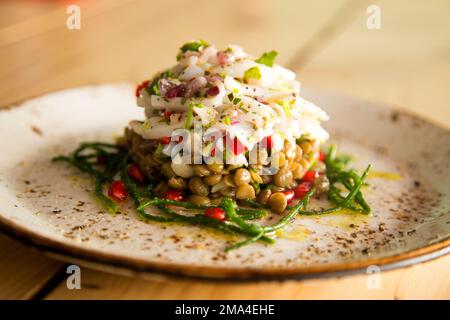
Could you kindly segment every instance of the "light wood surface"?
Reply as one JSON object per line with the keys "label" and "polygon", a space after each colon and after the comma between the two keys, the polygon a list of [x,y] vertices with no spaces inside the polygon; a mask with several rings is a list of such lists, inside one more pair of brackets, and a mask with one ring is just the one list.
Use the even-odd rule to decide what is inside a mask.
{"label": "light wood surface", "polygon": [[0,236],[0,298],[5,299],[29,299],[36,295],[45,285],[62,267],[64,263],[50,259],[19,244]]}
{"label": "light wood surface", "polygon": [[[381,10],[382,22],[380,31],[366,29],[367,6],[375,1],[301,1],[239,0],[221,1],[201,0],[191,1],[99,0],[95,1],[72,1],[80,6],[82,15],[81,30],[70,31],[65,27],[67,2],[5,1],[0,4],[0,107],[43,93],[83,84],[122,80],[138,81],[173,63],[176,50],[186,39],[203,38],[222,46],[233,42],[256,54],[268,49],[277,49],[280,53],[279,62],[297,70],[301,81],[305,85],[385,103],[417,113],[450,128],[450,93],[448,86],[450,82],[450,3],[446,1],[376,1]],[[427,298],[450,299],[450,256],[408,268],[382,273],[380,290],[368,290],[366,275],[298,282],[246,284],[220,284],[186,281],[151,281],[117,276],[82,267],[82,290],[68,290],[62,269],[64,264],[0,237],[0,298],[99,299],[191,299],[252,298],[256,299],[377,298],[392,299]]]}
{"label": "light wood surface", "polygon": [[379,287],[370,285],[379,281],[374,279],[372,275],[359,275],[337,279],[308,280],[301,282],[290,281],[286,282],[264,282],[255,284],[213,283],[176,280],[172,281],[151,281],[118,276],[90,270],[82,271],[83,287],[79,290],[68,290],[65,282],[61,284],[45,298],[50,299],[299,299],[432,299],[449,298],[450,286],[448,280],[449,272],[450,256],[432,262],[398,270],[380,273]]}

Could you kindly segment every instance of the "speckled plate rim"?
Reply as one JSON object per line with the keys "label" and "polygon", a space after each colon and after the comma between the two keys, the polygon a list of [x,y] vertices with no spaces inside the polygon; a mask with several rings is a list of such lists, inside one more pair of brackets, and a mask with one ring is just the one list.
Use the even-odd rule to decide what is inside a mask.
{"label": "speckled plate rim", "polygon": [[[433,260],[450,253],[450,237],[417,249],[386,257],[322,265],[312,265],[303,267],[291,268],[280,267],[259,269],[255,268],[244,268],[240,269],[223,267],[214,268],[191,265],[183,266],[167,263],[152,262],[142,259],[129,257],[125,259],[121,256],[111,253],[107,253],[93,249],[86,249],[47,238],[35,232],[29,230],[0,215],[0,232],[7,237],[30,247],[49,256],[65,262],[76,262],[99,270],[131,276],[140,276],[154,278],[185,278],[195,280],[218,281],[274,281],[337,277],[361,273],[365,273],[369,266],[376,265],[382,270],[390,270],[409,266]],[[423,118],[415,113],[400,108],[396,108],[379,103],[377,107],[386,109],[416,120],[427,123],[444,131],[450,133],[449,129],[428,119]],[[56,91],[51,91],[17,101],[2,108],[0,112],[14,108],[18,108],[26,101],[47,94],[60,92],[65,90],[87,86],[100,85],[105,83],[87,83],[81,86],[62,88]],[[107,84],[122,84],[125,82],[115,82]],[[362,98],[357,100],[365,102]]]}
{"label": "speckled plate rim", "polygon": [[125,259],[121,256],[92,249],[87,250],[44,237],[37,233],[28,230],[15,223],[0,217],[0,229],[3,234],[12,239],[22,243],[59,260],[80,263],[102,271],[115,272],[125,275],[150,277],[161,276],[166,278],[181,277],[196,280],[227,281],[265,281],[298,280],[316,278],[336,277],[361,273],[365,273],[369,266],[376,265],[382,270],[390,270],[405,267],[435,259],[450,253],[450,236],[443,240],[418,249],[387,257],[349,262],[323,265],[314,265],[297,268],[288,268],[282,267],[258,269],[254,268],[245,268],[241,269],[222,267],[215,268],[191,265],[183,266],[167,263],[152,262],[142,259],[129,257]]}

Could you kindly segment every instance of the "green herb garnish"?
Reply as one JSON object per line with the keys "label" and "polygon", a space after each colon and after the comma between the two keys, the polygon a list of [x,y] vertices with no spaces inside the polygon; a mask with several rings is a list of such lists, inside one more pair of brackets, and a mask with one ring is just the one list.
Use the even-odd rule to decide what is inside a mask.
{"label": "green herb garnish", "polygon": [[255,66],[256,67],[249,68],[249,69],[245,71],[244,76],[244,80],[246,83],[250,80],[248,79],[261,79],[261,75],[259,67]]}
{"label": "green herb garnish", "polygon": [[[225,211],[227,220],[223,221],[215,220],[204,215],[202,211],[213,206],[206,205],[197,205],[190,202],[170,200],[156,197],[153,192],[153,186],[161,182],[160,178],[148,177],[150,182],[146,185],[138,185],[128,174],[127,167],[132,161],[130,154],[126,148],[116,145],[104,143],[83,143],[73,152],[66,156],[55,157],[52,161],[65,161],[94,178],[95,182],[93,192],[100,203],[113,213],[117,213],[121,209],[114,201],[105,194],[105,186],[113,181],[118,175],[125,185],[131,199],[134,203],[136,212],[140,219],[145,221],[183,223],[211,228],[224,233],[239,235],[246,238],[225,248],[226,252],[260,241],[267,244],[275,242],[272,238],[275,232],[286,228],[297,215],[324,214],[337,211],[342,208],[364,213],[370,213],[370,208],[363,197],[361,189],[370,169],[370,165],[360,176],[353,170],[346,169],[350,158],[343,156],[337,156],[335,146],[330,147],[325,160],[327,168],[326,173],[331,185],[328,194],[329,200],[337,206],[319,211],[308,211],[307,207],[311,198],[316,191],[313,187],[294,207],[288,207],[289,212],[272,225],[261,225],[256,221],[269,213],[262,205],[252,199],[243,202],[249,207],[239,207],[234,200],[224,197],[219,206]],[[172,210],[169,206],[181,207],[189,210],[190,214],[181,214]],[[162,152],[163,146],[160,142],[154,151],[155,156],[165,156]],[[348,191],[347,195],[342,194],[338,185],[343,185]],[[146,210],[150,206],[159,211],[151,214]],[[253,184],[256,191],[261,185]],[[270,188],[271,184],[264,187]],[[193,108],[194,104],[189,105]]]}
{"label": "green herb garnish", "polygon": [[227,125],[231,125],[231,119],[228,117],[224,117],[223,120],[223,122]]}
{"label": "green herb garnish", "polygon": [[164,79],[170,78],[174,78],[175,76],[175,74],[170,70],[166,70],[158,75],[149,85],[146,89],[149,94],[152,95],[160,95],[159,84],[159,80]]}
{"label": "green herb garnish", "polygon": [[158,144],[154,152],[154,156],[161,159],[162,158],[167,158],[167,154],[166,156],[163,152],[163,148],[164,148],[162,143],[158,143]]}
{"label": "green herb garnish", "polygon": [[184,44],[180,49],[180,53],[176,56],[178,62],[181,58],[183,53],[187,52],[188,51],[195,51],[195,52],[199,51],[202,47],[206,47],[209,46],[209,43],[203,40],[195,40]]}
{"label": "green herb garnish", "polygon": [[193,115],[195,104],[191,102],[188,107],[188,109],[185,124],[185,129],[190,129],[192,125],[193,119]]}
{"label": "green herb garnish", "polygon": [[259,58],[255,60],[255,62],[271,67],[274,65],[274,61],[278,54],[278,52],[273,50],[272,51],[263,53]]}

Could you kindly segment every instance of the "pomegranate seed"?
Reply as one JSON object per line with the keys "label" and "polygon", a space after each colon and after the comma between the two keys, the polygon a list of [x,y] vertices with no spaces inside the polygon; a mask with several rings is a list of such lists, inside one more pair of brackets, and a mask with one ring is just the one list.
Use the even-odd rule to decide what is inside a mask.
{"label": "pomegranate seed", "polygon": [[171,137],[167,137],[169,136],[165,137],[162,137],[160,140],[162,144],[166,145],[170,143],[171,141]]}
{"label": "pomegranate seed", "polygon": [[261,142],[262,143],[262,147],[268,149],[266,150],[271,151],[272,145],[271,136],[266,136],[268,137],[263,138]]}
{"label": "pomegranate seed", "polygon": [[137,182],[141,183],[143,182],[145,178],[143,173],[141,169],[137,164],[133,163],[134,164],[130,164],[127,168],[127,172],[130,177]]}
{"label": "pomegranate seed", "polygon": [[112,182],[108,191],[108,195],[113,198],[120,201],[125,200],[128,194],[125,184],[121,181],[120,180],[116,180]]}
{"label": "pomegranate seed", "polygon": [[219,94],[219,88],[216,86],[212,86],[214,87],[209,88],[206,93],[207,93],[208,96],[215,96]]}
{"label": "pomegranate seed", "polygon": [[224,210],[220,208],[216,207],[214,208],[207,208],[204,212],[205,216],[210,218],[215,219],[220,221],[224,221],[226,217]]}
{"label": "pomegranate seed", "polygon": [[327,159],[326,158],[325,152],[324,154],[321,150],[319,153],[319,160],[323,162]]}
{"label": "pomegranate seed", "polygon": [[285,194],[286,198],[288,202],[292,200],[294,197],[295,193],[294,191],[289,189],[290,190],[286,190],[281,193]]}
{"label": "pomegranate seed", "polygon": [[166,118],[170,118],[170,117],[173,113],[174,112],[168,111],[164,111],[163,116]]}
{"label": "pomegranate seed", "polygon": [[248,149],[235,137],[232,141],[231,138],[229,136],[227,137],[224,136],[223,139],[224,139],[224,143],[227,143],[228,148],[232,148],[234,155],[239,155],[246,151]]}
{"label": "pomegranate seed", "polygon": [[298,199],[302,199],[311,189],[313,185],[311,182],[306,181],[301,183],[295,188],[294,187],[295,198]]}
{"label": "pomegranate seed", "polygon": [[164,198],[169,200],[178,201],[183,201],[184,198],[182,190],[174,189],[169,189],[165,194]]}
{"label": "pomegranate seed", "polygon": [[135,96],[138,97],[140,96],[140,91],[146,87],[147,87],[149,83],[148,79],[147,81],[144,81],[137,86],[135,92]]}
{"label": "pomegranate seed", "polygon": [[316,181],[315,180],[319,175],[317,171],[313,171],[311,170],[306,172],[303,178],[303,181],[312,182]]}
{"label": "pomegranate seed", "polygon": [[178,97],[183,97],[185,93],[185,86],[183,85],[178,85],[174,87],[173,87],[167,91],[166,96],[166,97],[170,99]]}

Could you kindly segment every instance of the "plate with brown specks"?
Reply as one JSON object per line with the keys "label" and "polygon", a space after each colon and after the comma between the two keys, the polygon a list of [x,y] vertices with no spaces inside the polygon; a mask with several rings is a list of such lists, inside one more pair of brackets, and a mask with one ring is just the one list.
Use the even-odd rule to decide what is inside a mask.
{"label": "plate with brown specks", "polygon": [[75,88],[45,95],[0,111],[0,135],[3,147],[0,157],[0,225],[3,232],[45,252],[62,259],[117,272],[126,272],[141,275],[185,276],[204,279],[243,280],[298,279],[364,271],[372,264],[387,269],[425,261],[449,253],[450,239],[450,132],[415,116],[380,105],[346,97],[304,89],[305,96],[327,111],[331,119],[325,126],[341,151],[354,156],[354,167],[362,169],[368,162],[374,166],[364,193],[372,207],[372,214],[368,216],[343,211],[323,216],[299,216],[279,235],[274,245],[258,243],[225,253],[224,247],[238,239],[195,226],[159,223],[143,223],[133,212],[131,204],[123,204],[122,214],[108,214],[91,196],[92,181],[71,166],[51,163],[52,156],[70,152],[79,143],[87,140],[110,141],[121,134],[129,120],[143,117],[142,109],[135,107],[132,84],[120,83]]}

